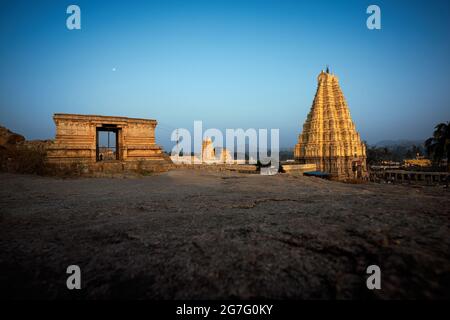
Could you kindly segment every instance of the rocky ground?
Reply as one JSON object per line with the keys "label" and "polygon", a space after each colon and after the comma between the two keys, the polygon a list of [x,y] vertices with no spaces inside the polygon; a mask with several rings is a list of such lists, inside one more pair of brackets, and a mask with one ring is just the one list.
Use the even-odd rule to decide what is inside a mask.
{"label": "rocky ground", "polygon": [[[305,177],[275,176],[271,177],[236,173],[218,173],[188,170],[176,170],[158,175],[131,179],[82,178],[76,179],[60,179],[27,175],[0,174],[0,288],[2,298],[102,298],[183,299],[256,298],[325,299],[346,298],[359,299],[450,298],[450,239],[449,235],[450,193],[441,187],[420,187],[373,184],[346,184]],[[82,291],[69,291],[66,287],[66,267],[73,264],[79,265],[82,272]],[[380,265],[382,275],[382,290],[369,291],[366,286],[366,267],[372,264]]]}

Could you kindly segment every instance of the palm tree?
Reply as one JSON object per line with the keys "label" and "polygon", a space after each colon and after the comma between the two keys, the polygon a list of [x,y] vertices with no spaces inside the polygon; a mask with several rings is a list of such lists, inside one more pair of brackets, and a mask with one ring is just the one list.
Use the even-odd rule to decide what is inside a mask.
{"label": "palm tree", "polygon": [[435,164],[439,165],[444,158],[448,159],[447,160],[447,168],[450,172],[450,122],[445,123],[441,123],[436,126],[434,131],[433,136],[425,141],[425,145],[427,152],[428,156],[432,159]]}

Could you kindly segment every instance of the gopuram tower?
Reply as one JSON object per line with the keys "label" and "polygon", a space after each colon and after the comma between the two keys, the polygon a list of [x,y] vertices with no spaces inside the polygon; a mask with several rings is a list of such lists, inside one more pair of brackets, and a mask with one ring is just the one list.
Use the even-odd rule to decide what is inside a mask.
{"label": "gopuram tower", "polygon": [[356,178],[362,178],[367,175],[366,158],[366,150],[365,146],[362,142],[353,122],[350,115],[349,109],[339,85],[338,78],[333,74],[331,74],[327,68],[326,73],[322,70],[318,77],[318,85],[314,100],[311,109],[303,126],[303,130],[298,139],[294,152],[295,159],[300,163],[309,164],[316,164],[318,170],[329,173],[335,178],[342,180]]}

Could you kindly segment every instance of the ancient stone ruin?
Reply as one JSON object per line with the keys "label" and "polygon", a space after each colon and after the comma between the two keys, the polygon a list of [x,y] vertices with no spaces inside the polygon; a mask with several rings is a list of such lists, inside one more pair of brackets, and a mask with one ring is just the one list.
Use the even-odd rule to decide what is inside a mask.
{"label": "ancient stone ruin", "polygon": [[210,137],[207,137],[206,139],[202,141],[202,156],[201,154],[202,159],[202,163],[214,163],[217,161],[216,156],[214,145]]}
{"label": "ancient stone ruin", "polygon": [[340,87],[338,78],[327,69],[327,72],[322,71],[318,77],[318,88],[311,109],[303,126],[303,130],[298,139],[294,152],[295,157],[298,162],[308,164],[316,164],[317,170],[329,173],[335,178],[342,179],[362,178],[367,176],[366,157],[366,150],[351,118],[348,106]]}
{"label": "ancient stone ruin", "polygon": [[232,156],[230,152],[227,148],[222,148],[220,156],[220,158],[219,162],[222,163],[232,163],[234,162],[234,158]]}
{"label": "ancient stone ruin", "polygon": [[233,157],[230,152],[227,148],[219,148],[220,153],[217,152],[217,148],[214,147],[214,144],[210,137],[206,137],[202,142],[202,164],[237,164],[238,162]]}
{"label": "ancient stone ruin", "polygon": [[62,165],[83,164],[86,171],[103,171],[106,167],[113,171],[118,171],[130,169],[139,169],[140,165],[145,167],[161,165],[167,162],[160,147],[155,142],[155,129],[157,125],[157,120],[128,118],[124,117],[89,115],[67,114],[55,114],[53,118],[56,126],[56,136],[54,141],[47,149],[47,160],[49,164]]}

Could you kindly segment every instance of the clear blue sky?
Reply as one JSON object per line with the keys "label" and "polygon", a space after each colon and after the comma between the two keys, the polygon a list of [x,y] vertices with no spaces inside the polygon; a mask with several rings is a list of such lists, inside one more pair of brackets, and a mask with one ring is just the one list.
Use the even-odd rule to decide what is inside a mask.
{"label": "clear blue sky", "polygon": [[[203,120],[205,127],[228,128],[280,128],[281,147],[293,147],[311,105],[316,88],[316,76],[327,64],[338,75],[355,123],[363,139],[371,143],[386,139],[424,139],[430,135],[436,123],[450,120],[450,93],[449,86],[450,64],[450,1],[248,1],[244,0],[202,1],[36,1],[2,0],[0,15],[0,124],[25,135],[29,139],[48,139],[54,136],[52,114],[57,112],[129,116],[157,119],[161,125],[156,138],[165,148],[170,150],[169,129],[177,127],[191,128],[194,120]],[[371,4],[380,5],[382,13],[382,30],[372,32],[366,28],[366,7]],[[71,3],[81,6],[82,30],[70,31],[66,28],[66,9]]]}

